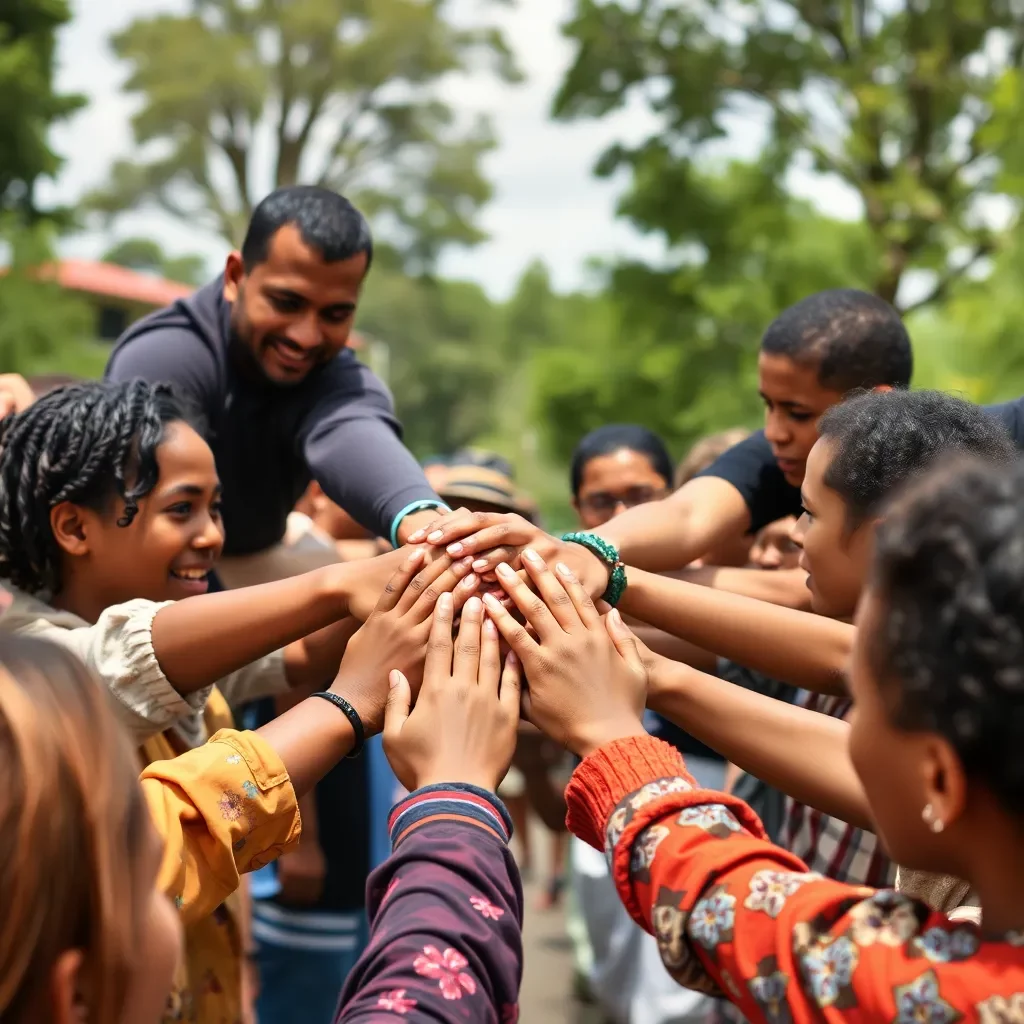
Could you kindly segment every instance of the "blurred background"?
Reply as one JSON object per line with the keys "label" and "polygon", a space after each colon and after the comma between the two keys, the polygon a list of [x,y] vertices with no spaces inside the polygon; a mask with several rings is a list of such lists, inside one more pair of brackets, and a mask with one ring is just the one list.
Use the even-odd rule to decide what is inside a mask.
{"label": "blurred background", "polygon": [[1021,1],[635,0],[119,0],[1,0],[0,22],[0,371],[100,373],[110,342],[130,320],[215,275],[257,200],[275,185],[318,181],[344,192],[371,217],[381,247],[356,322],[362,353],[388,380],[417,455],[479,445],[509,458],[552,529],[568,522],[565,458],[583,432],[609,420],[640,422],[664,434],[676,452],[709,430],[759,421],[753,362],[760,331],[779,310],[816,289],[841,285],[873,289],[905,310],[917,350],[917,385],[949,387],[986,402],[1024,392],[1021,196],[1024,192],[1024,142],[1021,135],[1024,5]]}

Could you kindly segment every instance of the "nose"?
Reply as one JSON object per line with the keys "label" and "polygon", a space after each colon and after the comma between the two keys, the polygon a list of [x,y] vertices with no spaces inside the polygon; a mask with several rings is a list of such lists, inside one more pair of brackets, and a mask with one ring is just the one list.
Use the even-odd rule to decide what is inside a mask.
{"label": "nose", "polygon": [[809,518],[806,512],[797,519],[791,528],[789,538],[793,545],[798,549],[802,551],[804,546],[804,539],[809,523]]}
{"label": "nose", "polygon": [[777,411],[771,410],[766,413],[765,426],[765,436],[770,444],[781,447],[789,443],[792,439],[792,434],[786,417]]}
{"label": "nose", "polygon": [[224,530],[218,519],[211,515],[207,515],[201,528],[192,539],[192,547],[196,550],[206,552],[211,550],[216,558],[224,544]]}
{"label": "nose", "polygon": [[309,349],[317,347],[321,344],[322,334],[318,317],[315,310],[309,310],[296,322],[291,325],[287,333],[289,340],[305,349]]}

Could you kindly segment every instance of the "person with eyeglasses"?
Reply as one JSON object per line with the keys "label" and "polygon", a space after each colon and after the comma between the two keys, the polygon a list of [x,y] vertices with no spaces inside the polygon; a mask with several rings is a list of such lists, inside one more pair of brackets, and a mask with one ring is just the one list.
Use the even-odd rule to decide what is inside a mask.
{"label": "person with eyeglasses", "polygon": [[[625,1024],[681,1024],[703,1020],[711,1007],[711,999],[676,986],[661,962],[655,940],[633,922],[618,900],[604,857],[577,839],[571,840],[569,904],[566,924],[576,947],[577,971],[589,980],[589,989],[609,1021]],[[591,431],[578,443],[569,466],[572,498],[581,529],[593,531],[627,510],[666,497],[673,489],[675,467],[663,440],[649,429],[635,424],[609,424]],[[706,785],[720,787],[724,779],[725,759],[652,713],[646,723],[650,730],[682,750],[695,771],[707,770]]]}

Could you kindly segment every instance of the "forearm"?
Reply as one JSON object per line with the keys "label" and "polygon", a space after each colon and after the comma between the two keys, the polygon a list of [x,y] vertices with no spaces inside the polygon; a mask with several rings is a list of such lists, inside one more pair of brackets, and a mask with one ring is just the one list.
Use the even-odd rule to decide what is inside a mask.
{"label": "forearm", "polygon": [[685,569],[671,574],[671,578],[759,600],[783,607],[810,612],[810,595],[807,585],[807,573],[800,569],[793,569],[766,571],[754,568],[742,568],[706,566],[694,569]]}
{"label": "forearm", "polygon": [[160,609],[153,620],[152,641],[157,660],[170,683],[183,694],[213,683],[232,672],[348,615],[348,585],[355,575],[350,567],[337,565],[276,582],[185,599]]}
{"label": "forearm", "polygon": [[874,831],[874,826],[864,791],[847,752],[849,727],[846,722],[754,692],[664,659],[656,660],[648,705],[743,770],[796,800],[856,826]]}
{"label": "forearm", "polygon": [[358,621],[349,616],[291,644],[285,650],[285,669],[289,684],[293,687],[327,686],[336,675],[348,642],[360,625]]}
{"label": "forearm", "polygon": [[854,626],[817,615],[772,605],[766,602],[632,569],[627,571],[628,584],[619,605],[621,612],[685,639],[709,651],[784,682],[822,693],[843,693],[843,674],[852,648]]}
{"label": "forearm", "polygon": [[[257,730],[258,735],[270,745],[284,764],[297,797],[301,799],[344,757],[352,750],[355,742],[355,734],[347,716],[322,698],[310,697]],[[345,694],[344,683],[335,686],[339,693]]]}
{"label": "forearm", "polygon": [[680,662],[705,672],[712,673],[716,671],[718,656],[686,640],[651,625],[626,619],[626,623],[635,634],[651,651],[670,660]]}
{"label": "forearm", "polygon": [[444,1021],[462,1017],[487,1024],[514,1020],[522,967],[522,889],[507,843],[511,827],[506,811],[491,793],[456,787],[437,786],[419,790],[396,807],[391,815],[393,855],[371,875],[368,885],[371,941],[346,981],[337,1023],[389,1019]]}
{"label": "forearm", "polygon": [[750,521],[749,513],[738,491],[726,481],[706,476],[692,481],[667,498],[630,509],[599,528],[596,533],[617,546],[622,559],[627,565],[655,572],[683,569],[723,540],[747,531]]}

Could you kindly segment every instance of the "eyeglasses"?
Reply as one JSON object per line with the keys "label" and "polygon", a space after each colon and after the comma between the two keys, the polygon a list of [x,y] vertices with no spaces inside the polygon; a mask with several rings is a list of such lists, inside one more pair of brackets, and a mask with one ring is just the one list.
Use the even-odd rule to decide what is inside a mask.
{"label": "eyeglasses", "polygon": [[630,509],[664,497],[667,492],[666,488],[636,487],[619,494],[607,492],[595,492],[579,498],[579,504],[581,508],[596,514],[611,514],[620,506]]}

